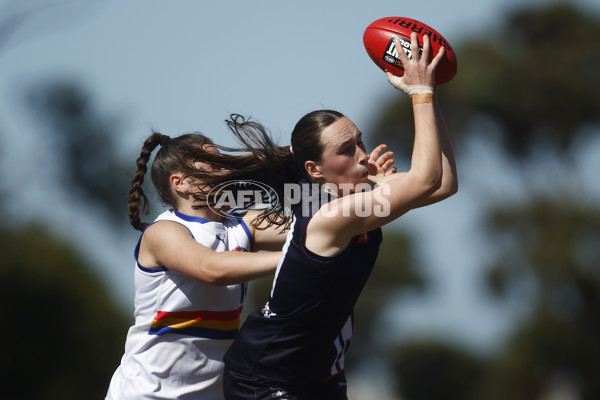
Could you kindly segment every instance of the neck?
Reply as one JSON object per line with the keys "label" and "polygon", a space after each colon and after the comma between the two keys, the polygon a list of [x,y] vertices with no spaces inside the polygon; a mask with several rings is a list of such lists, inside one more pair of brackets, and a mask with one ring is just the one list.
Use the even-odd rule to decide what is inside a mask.
{"label": "neck", "polygon": [[337,189],[336,191],[335,189],[335,185],[327,183],[321,185],[322,190],[327,193],[333,195],[337,197],[341,197],[342,196]]}

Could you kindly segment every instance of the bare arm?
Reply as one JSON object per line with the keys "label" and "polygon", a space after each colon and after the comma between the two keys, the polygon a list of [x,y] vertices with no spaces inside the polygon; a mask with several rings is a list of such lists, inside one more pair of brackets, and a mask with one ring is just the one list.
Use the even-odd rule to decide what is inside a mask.
{"label": "bare arm", "polygon": [[169,221],[160,221],[147,228],[142,237],[138,259],[141,265],[149,268],[158,267],[164,267],[207,283],[222,286],[244,282],[273,274],[281,256],[281,252],[250,253],[229,251],[223,252],[216,252],[197,242],[185,227],[177,223]]}
{"label": "bare arm", "polygon": [[[444,118],[436,98],[434,103],[436,119],[440,137],[442,161],[442,182],[440,188],[433,193],[421,203],[414,207],[415,208],[426,206],[443,200],[455,194],[458,190],[458,182],[456,165],[451,142]],[[394,179],[403,177],[406,172],[394,173],[390,174],[389,172],[385,174],[374,174],[370,176],[371,181],[378,184],[388,183]]]}
{"label": "bare arm", "polygon": [[[441,186],[442,166],[440,144],[433,103],[413,104],[415,123],[415,137],[410,170],[368,192],[358,193],[342,197],[327,204],[314,216],[307,228],[307,247],[318,254],[325,255],[317,250],[333,244],[331,251],[335,254],[341,250],[353,236],[382,226],[398,218],[410,210],[421,206]],[[355,211],[367,209],[366,205],[370,205],[371,211],[362,215]]]}
{"label": "bare arm", "polygon": [[436,120],[439,131],[441,147],[442,163],[442,180],[440,188],[433,193],[422,203],[418,206],[420,207],[436,203],[445,199],[455,194],[458,190],[458,179],[455,159],[452,146],[446,124],[441,110],[436,98],[434,103],[435,109]]}
{"label": "bare arm", "polygon": [[[435,94],[424,96],[413,96],[413,107],[415,134],[410,170],[369,192],[358,193],[340,198],[325,205],[311,220],[307,228],[306,246],[315,253],[326,256],[336,254],[342,250],[353,236],[382,226],[394,220],[413,208],[419,207],[442,186],[442,155],[439,128],[435,105],[431,99]],[[422,85],[433,88],[435,70],[443,54],[443,49],[430,63],[428,59],[430,48],[428,40],[423,45],[423,54],[420,58],[417,52],[413,52],[413,59],[409,60],[404,51],[399,51],[399,56],[405,67],[405,75],[402,83],[408,85]],[[370,208],[371,212],[363,216],[356,211]],[[417,47],[416,36],[413,36],[411,47]],[[388,79],[392,82],[392,77],[388,73]],[[383,212],[376,213],[377,208]]]}

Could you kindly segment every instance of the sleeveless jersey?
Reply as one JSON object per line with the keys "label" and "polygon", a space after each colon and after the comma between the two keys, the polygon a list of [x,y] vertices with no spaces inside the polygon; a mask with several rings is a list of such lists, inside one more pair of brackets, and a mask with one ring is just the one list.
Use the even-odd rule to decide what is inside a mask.
{"label": "sleeveless jersey", "polygon": [[[298,385],[324,382],[343,372],[343,355],[349,344],[352,333],[352,314],[353,308],[373,268],[382,239],[381,228],[354,237],[343,251],[332,257],[323,257],[311,252],[304,244],[307,225],[322,203],[330,201],[326,193],[317,188],[303,185],[302,206],[297,206],[293,211],[293,222],[283,249],[283,255],[276,272],[270,299],[265,307],[249,315],[224,358],[226,366],[232,370],[254,377],[259,377],[279,383]],[[315,207],[306,206],[306,199],[315,200],[315,191],[319,191],[320,203]]]}
{"label": "sleeveless jersey", "polygon": [[[135,249],[136,268],[134,273],[135,291],[135,324],[128,330],[124,356],[112,379],[107,396],[109,400],[140,399],[175,399],[180,398],[204,400],[222,399],[222,357],[238,331],[241,311],[247,287],[245,283],[226,286],[214,286],[164,268],[146,268],[137,262],[141,237]],[[216,222],[201,218],[188,216],[170,209],[162,214],[155,221],[167,220],[176,222],[186,227],[197,242],[216,251],[251,251],[252,238],[246,224],[242,220],[230,219]]]}

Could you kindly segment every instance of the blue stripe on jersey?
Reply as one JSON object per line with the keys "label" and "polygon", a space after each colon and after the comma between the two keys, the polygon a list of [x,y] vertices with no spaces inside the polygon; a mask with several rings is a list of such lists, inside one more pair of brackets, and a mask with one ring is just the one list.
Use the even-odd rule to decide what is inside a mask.
{"label": "blue stripe on jersey", "polygon": [[166,271],[169,270],[165,267],[161,267],[149,268],[142,266],[142,265],[138,263],[140,262],[136,263],[138,268],[143,271],[149,273],[154,273]]}
{"label": "blue stripe on jersey", "polygon": [[148,273],[154,273],[166,271],[167,269],[166,267],[148,268],[141,265],[138,260],[139,251],[141,240],[143,233],[142,233],[134,250],[134,256],[136,263],[137,267],[141,270]]}
{"label": "blue stripe on jersey", "polygon": [[176,210],[173,210],[175,215],[180,218],[186,221],[193,222],[197,222],[202,224],[211,222],[215,222],[208,219],[200,217],[186,215]]}
{"label": "blue stripe on jersey", "polygon": [[190,336],[201,338],[214,339],[234,339],[237,334],[238,329],[232,330],[222,330],[206,328],[197,327],[179,328],[175,328],[167,326],[166,327],[152,328],[149,332],[150,335],[155,335],[159,336],[168,333],[175,334],[179,334],[183,335]]}
{"label": "blue stripe on jersey", "polygon": [[244,302],[245,296],[246,298],[248,283],[246,282],[240,283],[241,295],[240,303],[243,304]]}
{"label": "blue stripe on jersey", "polygon": [[[139,269],[145,272],[149,272],[150,273],[166,271],[169,269],[165,267],[148,268],[141,265],[138,260],[139,252],[140,248],[141,240],[146,229],[148,229],[150,226],[159,221],[154,221],[146,227],[139,237],[138,241],[134,250],[134,258]],[[195,239],[191,231],[188,227],[181,223],[176,221],[166,220],[169,221],[174,222],[179,224],[187,229],[192,237]],[[179,213],[176,210],[175,213]],[[205,220],[209,222],[211,221]],[[183,215],[185,214],[180,214]]]}
{"label": "blue stripe on jersey", "polygon": [[249,228],[248,227],[244,221],[240,219],[240,223],[243,228],[245,231],[249,239],[251,245],[251,249],[255,248],[254,247],[254,239],[250,232]]}

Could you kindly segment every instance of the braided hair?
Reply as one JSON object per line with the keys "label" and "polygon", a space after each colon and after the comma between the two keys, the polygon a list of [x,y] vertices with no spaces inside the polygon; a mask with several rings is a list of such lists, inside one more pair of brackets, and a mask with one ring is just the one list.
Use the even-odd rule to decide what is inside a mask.
{"label": "braided hair", "polygon": [[129,194],[128,209],[130,224],[136,229],[142,231],[149,225],[141,221],[140,214],[140,205],[144,214],[148,214],[149,206],[148,199],[142,188],[149,160],[156,147],[161,146],[154,159],[151,169],[151,178],[158,195],[163,204],[176,208],[176,199],[171,189],[169,179],[172,173],[183,170],[190,167],[190,162],[185,156],[185,150],[189,147],[200,147],[213,144],[212,140],[201,134],[197,133],[184,135],[174,138],[155,132],[145,140],[139,157],[136,161],[137,169],[134,176]]}

